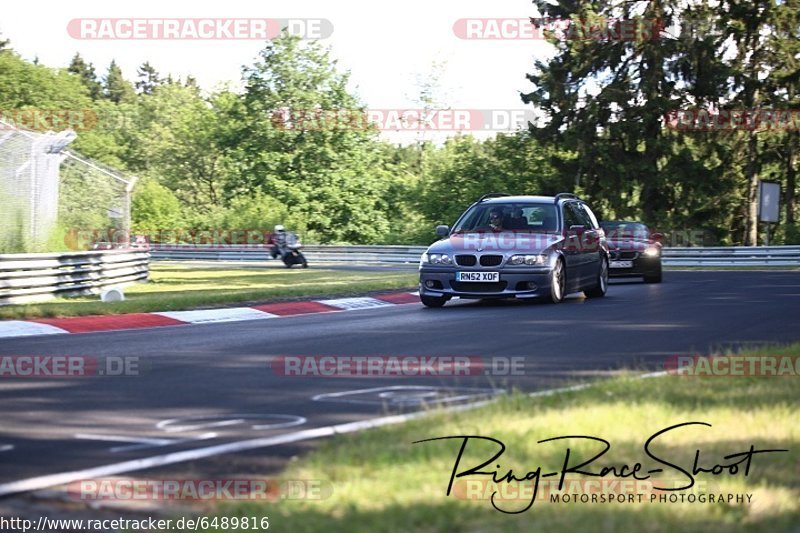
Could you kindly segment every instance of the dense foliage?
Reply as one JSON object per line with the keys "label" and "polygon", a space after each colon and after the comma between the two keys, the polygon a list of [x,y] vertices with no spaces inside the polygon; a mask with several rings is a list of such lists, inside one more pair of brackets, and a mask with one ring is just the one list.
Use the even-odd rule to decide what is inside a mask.
{"label": "dense foliage", "polygon": [[578,0],[558,3],[535,2],[542,15],[555,18],[632,17],[663,20],[666,27],[660,39],[619,40],[551,38],[555,52],[551,59],[536,63],[528,75],[533,88],[521,97],[544,113],[546,119],[527,130],[480,140],[461,134],[440,145],[425,141],[403,146],[387,143],[374,128],[328,128],[286,119],[286,111],[363,110],[368,106],[348,90],[348,73],[341,72],[324,47],[285,35],[267,43],[254,62],[242,70],[243,89],[202,90],[195,81],[162,76],[151,62],[143,63],[131,82],[113,61],[102,76],[77,53],[65,70],[22,60],[7,41],[0,43],[0,110],[39,109],[86,110],[97,118],[81,130],[74,147],[85,155],[141,178],[133,202],[134,229],[141,232],[214,229],[268,229],[280,222],[303,233],[308,241],[399,244],[431,242],[436,223],[451,223],[472,199],[487,192],[546,194],[575,191],[593,203],[603,218],[639,218],[663,231],[702,230],[706,244],[755,243],[754,188],[760,178],[782,182],[782,218],[772,242],[797,242],[795,199],[800,134],[796,131],[722,131],[694,133],[665,128],[664,117],[669,111],[700,106],[798,108],[800,69],[799,2],[722,2],[720,9],[672,0],[615,3]]}

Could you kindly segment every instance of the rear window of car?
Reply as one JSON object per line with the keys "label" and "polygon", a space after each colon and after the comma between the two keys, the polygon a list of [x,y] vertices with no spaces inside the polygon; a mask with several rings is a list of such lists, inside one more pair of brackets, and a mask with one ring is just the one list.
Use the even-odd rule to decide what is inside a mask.
{"label": "rear window of car", "polygon": [[493,214],[497,215],[493,221],[499,221],[499,229],[503,231],[524,232],[552,232],[558,230],[558,219],[556,205],[548,203],[483,203],[472,207],[459,221],[454,228],[454,232],[497,231],[498,229],[490,219]]}

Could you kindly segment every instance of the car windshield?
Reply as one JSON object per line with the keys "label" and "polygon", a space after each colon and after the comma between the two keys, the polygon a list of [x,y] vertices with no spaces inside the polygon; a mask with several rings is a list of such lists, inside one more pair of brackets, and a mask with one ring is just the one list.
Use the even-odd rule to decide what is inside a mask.
{"label": "car windshield", "polygon": [[556,205],[548,203],[483,203],[473,206],[460,220],[454,228],[454,233],[499,231],[524,232],[551,232],[558,231],[558,222]]}
{"label": "car windshield", "polygon": [[633,222],[603,222],[599,225],[605,230],[607,238],[618,239],[630,238],[637,239],[645,239],[649,238],[649,230],[644,224]]}

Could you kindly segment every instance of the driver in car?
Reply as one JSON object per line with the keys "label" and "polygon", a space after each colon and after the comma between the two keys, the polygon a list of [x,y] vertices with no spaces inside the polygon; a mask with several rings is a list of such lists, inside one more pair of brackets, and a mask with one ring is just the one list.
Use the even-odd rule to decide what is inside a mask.
{"label": "driver in car", "polygon": [[492,208],[489,214],[489,228],[493,231],[497,232],[503,230],[503,222],[504,216],[502,210],[498,208]]}

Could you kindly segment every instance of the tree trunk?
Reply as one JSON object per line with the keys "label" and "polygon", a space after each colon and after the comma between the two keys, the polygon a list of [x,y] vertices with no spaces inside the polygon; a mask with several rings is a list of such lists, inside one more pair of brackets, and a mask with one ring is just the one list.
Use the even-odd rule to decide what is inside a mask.
{"label": "tree trunk", "polygon": [[756,167],[757,161],[757,140],[755,132],[751,131],[749,134],[747,154],[746,174],[748,185],[748,196],[747,217],[745,241],[745,246],[757,246],[758,230],[758,175]]}
{"label": "tree trunk", "polygon": [[[642,195],[644,222],[651,225],[655,224],[660,217],[657,216],[657,207],[660,207],[663,191],[659,177],[658,161],[662,152],[661,141],[661,130],[662,126],[660,113],[654,110],[660,107],[655,105],[662,97],[662,83],[665,77],[664,70],[664,51],[660,43],[650,43],[643,50],[645,70],[642,76],[643,92],[648,103],[652,106],[644,118],[644,142],[643,165],[644,169]],[[654,20],[663,20],[664,12],[662,2],[658,1],[650,4],[650,11],[648,15]]]}
{"label": "tree trunk", "polygon": [[787,179],[785,195],[786,225],[794,225],[795,221],[795,199],[796,177],[796,163],[798,132],[789,132],[790,140],[788,144],[786,166],[786,173]]}

